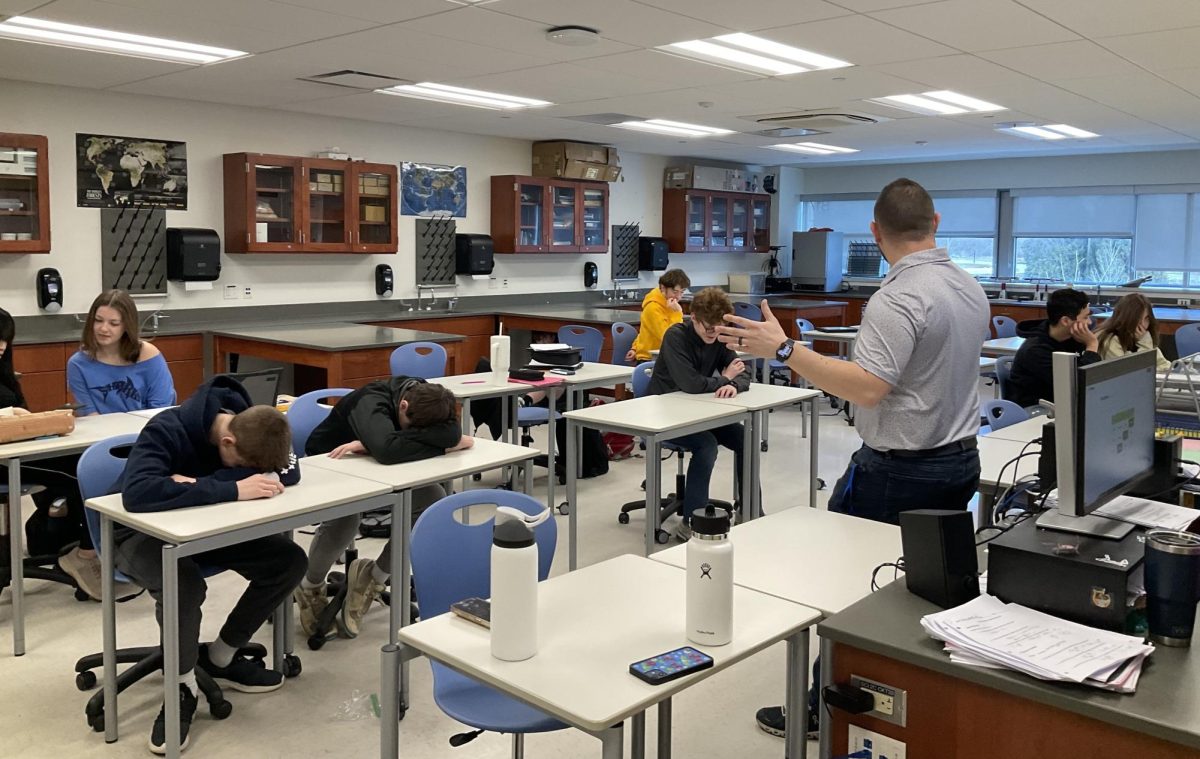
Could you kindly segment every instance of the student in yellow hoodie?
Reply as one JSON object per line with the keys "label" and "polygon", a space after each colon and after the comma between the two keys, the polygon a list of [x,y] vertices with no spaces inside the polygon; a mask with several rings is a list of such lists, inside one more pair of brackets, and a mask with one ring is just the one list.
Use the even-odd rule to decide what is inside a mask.
{"label": "student in yellow hoodie", "polygon": [[665,332],[668,328],[683,321],[683,313],[679,301],[690,285],[690,279],[682,269],[670,269],[660,276],[657,288],[649,291],[643,299],[639,332],[630,351],[626,354],[625,359],[627,363],[648,361],[653,358],[650,351],[660,349]]}

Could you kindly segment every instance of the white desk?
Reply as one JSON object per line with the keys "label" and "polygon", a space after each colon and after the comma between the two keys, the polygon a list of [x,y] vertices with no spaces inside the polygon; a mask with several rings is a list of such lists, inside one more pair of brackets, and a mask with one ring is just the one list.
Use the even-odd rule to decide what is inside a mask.
{"label": "white desk", "polygon": [[[103,596],[104,682],[106,743],[118,739],[115,604],[113,600],[114,549],[113,525],[115,521],[163,541],[163,613],[162,628],[165,714],[166,720],[166,754],[169,759],[179,759],[179,600],[178,561],[184,557],[270,535],[282,533],[316,522],[390,506],[394,526],[402,516],[389,487],[380,483],[310,467],[304,459],[301,464],[302,480],[274,498],[232,502],[160,512],[136,513],[125,511],[120,493],[88,500],[86,505],[100,513]],[[284,652],[291,645],[291,598],[282,603],[273,631],[275,667],[281,666]]]}
{"label": "white desk", "polygon": [[1046,415],[1039,415],[1023,421],[998,430],[994,430],[981,437],[996,440],[1005,440],[1025,443],[1041,437],[1043,425],[1052,420]]}
{"label": "white desk", "polygon": [[[569,569],[574,570],[577,565],[577,431],[583,427],[643,437],[645,443],[646,487],[645,551],[647,556],[653,551],[659,526],[661,446],[664,441],[738,422],[748,422],[750,413],[743,408],[670,395],[644,397],[568,412],[564,415],[567,420],[567,506],[569,510]],[[756,484],[749,476],[741,476],[741,502],[749,507]],[[747,450],[751,444],[751,425],[745,424],[743,445]]]}
{"label": "white desk", "polygon": [[[588,390],[625,384],[631,379],[635,367],[624,365],[586,362],[572,375],[561,376],[566,392],[566,403],[565,410],[569,412],[582,407]],[[552,423],[548,437],[548,453],[547,506],[554,509],[554,494],[557,480],[556,469],[556,439],[555,430]],[[550,392],[551,419],[553,420],[558,398],[563,390],[555,388]],[[576,430],[575,446],[577,450],[581,450],[582,442],[582,428]]]}
{"label": "white desk", "polygon": [[[644,683],[627,672],[630,663],[689,644],[685,632],[685,571],[628,554],[544,581],[539,588],[539,652],[524,662],[502,662],[491,657],[489,631],[448,613],[404,628],[400,637],[404,651],[385,651],[385,667],[388,656],[415,656],[414,650],[522,701],[600,739],[604,759],[623,757],[623,721],[632,717],[633,756],[641,756],[645,710],[658,703],[659,759],[670,757],[671,698],[682,690],[780,641],[787,641],[786,687],[788,711],[800,725],[806,722],[808,628],[820,618],[818,611],[735,585],[734,594],[734,636],[731,643],[717,647],[695,646],[714,658],[714,667],[658,686]],[[793,731],[784,745],[788,757],[803,759],[806,749],[804,731]],[[380,755],[395,759],[399,746],[384,744]],[[383,725],[396,724],[394,714],[380,717]],[[714,715],[727,705],[714,705]],[[719,729],[720,719],[713,718],[713,727]]]}
{"label": "white desk", "polygon": [[[843,352],[842,357],[849,361],[853,361],[855,345],[859,335],[859,329],[843,332],[829,332],[818,329],[802,332],[801,336],[806,340],[813,341],[819,340],[839,343],[839,351]],[[849,401],[843,400],[849,424],[854,425],[853,408]]]}
{"label": "white desk", "polygon": [[[1022,477],[1037,474],[1038,468],[1040,445],[1026,440],[1010,440],[987,435],[978,438],[978,449],[980,458],[981,472],[979,485],[980,503],[977,515],[977,527],[982,527],[990,523],[991,516],[989,506],[994,498]],[[1025,456],[1005,469],[1004,466],[1021,454],[1025,450]]]}
{"label": "white desk", "polygon": [[1020,337],[1009,337],[988,340],[983,343],[981,351],[983,356],[996,356],[1015,355],[1023,343],[1025,339]]}
{"label": "white desk", "polygon": [[80,453],[93,444],[112,436],[139,432],[148,420],[144,417],[120,413],[79,418],[75,420],[75,430],[69,435],[21,441],[0,445],[0,461],[7,463],[9,492],[7,511],[0,509],[0,532],[7,530],[10,551],[13,645],[14,657],[25,654],[23,593],[24,589],[23,541],[24,529],[21,508],[21,463],[63,455]]}
{"label": "white desk", "polygon": [[816,507],[819,420],[820,416],[816,403],[822,396],[822,391],[758,383],[752,383],[748,391],[739,393],[732,398],[718,398],[711,393],[701,394],[672,393],[665,397],[678,397],[742,409],[750,412],[752,446],[746,453],[749,457],[749,479],[756,485],[752,489],[752,500],[748,514],[752,520],[762,514],[761,467],[761,455],[766,436],[766,414],[772,409],[806,402],[810,404],[810,453],[809,470],[810,507]]}
{"label": "white desk", "polygon": [[475,373],[432,378],[427,381],[447,388],[462,404],[462,429],[464,435],[472,435],[470,411],[471,402],[476,399],[499,398],[503,399],[500,437],[507,442],[517,443],[515,400],[519,396],[536,388],[520,383],[509,382],[505,378],[498,382],[492,372]]}

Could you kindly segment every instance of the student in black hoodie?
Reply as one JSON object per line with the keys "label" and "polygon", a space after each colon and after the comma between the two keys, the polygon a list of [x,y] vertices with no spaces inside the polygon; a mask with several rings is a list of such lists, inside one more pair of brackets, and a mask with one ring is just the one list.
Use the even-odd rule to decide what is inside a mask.
{"label": "student in black hoodie", "polygon": [[1024,407],[1035,406],[1040,399],[1053,400],[1052,353],[1057,352],[1071,352],[1079,355],[1078,365],[1083,366],[1101,361],[1098,351],[1098,337],[1091,331],[1089,302],[1085,293],[1072,289],[1060,289],[1050,294],[1046,304],[1048,319],[1022,321],[1018,326],[1017,335],[1026,339],[1014,358],[1010,378],[1005,386],[1004,398]]}
{"label": "student in black hoodie", "polygon": [[[300,479],[286,418],[271,406],[252,406],[248,394],[235,379],[219,376],[200,386],[181,406],[161,412],[147,423],[133,446],[118,488],[129,512],[150,512],[272,497]],[[186,746],[190,724],[198,702],[194,667],[198,665],[220,683],[242,692],[265,692],[281,687],[284,675],[236,654],[299,583],[306,566],[305,551],[283,535],[274,535],[186,557],[179,562],[179,609],[181,746]],[[129,528],[114,528],[116,566],[147,589],[155,600],[160,626],[162,618],[162,541]],[[200,566],[232,569],[250,582],[212,644],[199,644],[201,609],[207,588]],[[149,743],[152,753],[165,753],[165,706],[155,721]]]}
{"label": "student in black hoodie", "polygon": [[[417,461],[472,447],[473,438],[462,435],[455,397],[447,388],[417,378],[400,376],[371,383],[341,398],[323,422],[314,429],[304,446],[307,455],[329,454],[331,458],[366,454],[385,465]],[[324,591],[325,578],[337,557],[345,550],[358,528],[358,514],[322,523],[310,547],[308,571],[294,594],[300,613],[300,623],[305,634],[311,636],[328,601]],[[346,571],[348,590],[337,623],[339,633],[348,638],[357,637],[364,616],[388,582],[391,563],[390,540],[376,560],[361,558],[352,561]],[[438,484],[413,490],[413,517],[446,494]]]}

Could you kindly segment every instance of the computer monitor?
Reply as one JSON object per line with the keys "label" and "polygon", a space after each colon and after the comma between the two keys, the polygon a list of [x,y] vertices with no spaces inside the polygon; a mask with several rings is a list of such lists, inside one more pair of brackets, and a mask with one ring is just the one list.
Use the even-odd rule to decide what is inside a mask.
{"label": "computer monitor", "polygon": [[1052,359],[1056,414],[1055,437],[1058,490],[1058,510],[1038,517],[1040,527],[1120,539],[1133,528],[1128,524],[1087,515],[1152,475],[1154,467],[1155,401],[1155,354],[1151,350],[1141,352],[1085,366],[1079,366],[1077,354],[1054,352]]}

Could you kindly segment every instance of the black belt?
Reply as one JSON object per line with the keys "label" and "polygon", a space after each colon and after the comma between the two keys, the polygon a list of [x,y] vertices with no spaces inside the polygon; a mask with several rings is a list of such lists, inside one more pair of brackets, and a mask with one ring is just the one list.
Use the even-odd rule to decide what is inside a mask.
{"label": "black belt", "polygon": [[924,458],[933,457],[977,449],[978,445],[977,437],[972,436],[934,448],[921,450],[902,450],[874,451],[885,456],[904,458]]}

